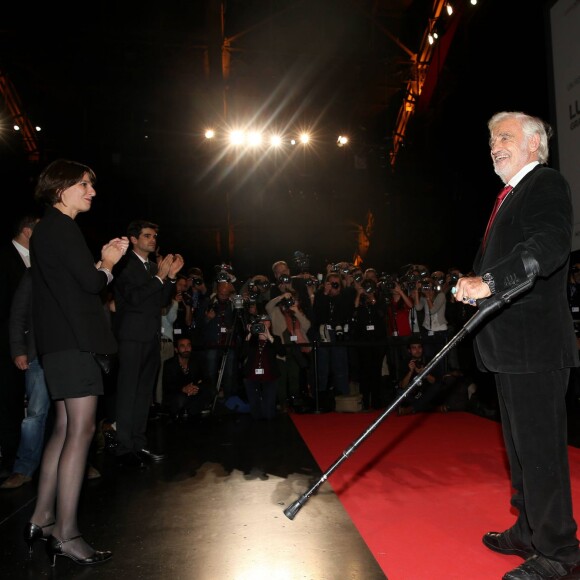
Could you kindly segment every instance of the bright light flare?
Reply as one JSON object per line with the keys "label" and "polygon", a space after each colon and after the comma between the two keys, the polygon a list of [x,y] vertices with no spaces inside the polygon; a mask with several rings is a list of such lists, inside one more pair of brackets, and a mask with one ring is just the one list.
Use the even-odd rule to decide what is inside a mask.
{"label": "bright light flare", "polygon": [[309,142],[310,138],[308,134],[304,133],[302,133],[299,138],[301,143],[303,144],[307,144]]}
{"label": "bright light flare", "polygon": [[270,144],[275,147],[278,147],[282,145],[282,140],[281,136],[277,135],[272,135],[270,138]]}
{"label": "bright light flare", "polygon": [[231,144],[234,145],[239,145],[243,144],[245,140],[245,136],[243,132],[241,131],[232,131],[230,134],[229,139]]}
{"label": "bright light flare", "polygon": [[262,135],[258,132],[249,132],[247,139],[249,145],[255,147],[259,146],[262,142]]}
{"label": "bright light flare", "polygon": [[340,135],[337,140],[337,144],[340,148],[341,147],[345,146],[348,142],[348,137],[341,135]]}
{"label": "bright light flare", "polygon": [[208,139],[213,139],[215,136],[215,132],[213,129],[209,129],[205,131],[205,138]]}

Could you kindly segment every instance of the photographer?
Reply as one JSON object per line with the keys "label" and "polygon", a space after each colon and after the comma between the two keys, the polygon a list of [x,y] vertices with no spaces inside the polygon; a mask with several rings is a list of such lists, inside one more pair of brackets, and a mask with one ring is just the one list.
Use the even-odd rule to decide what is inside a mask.
{"label": "photographer", "polygon": [[[174,285],[174,295],[170,303],[161,309],[160,359],[160,365],[157,377],[154,395],[154,404],[150,410],[149,415],[151,419],[158,418],[157,412],[163,405],[163,388],[162,383],[164,363],[174,356],[174,338],[182,335],[183,330],[182,326],[183,322],[178,322],[178,315],[180,306],[182,310],[181,314],[182,320],[188,317],[191,324],[191,307],[188,313],[183,312],[185,308],[182,296],[188,286],[187,277],[179,274]],[[184,335],[187,336],[187,327]]]}
{"label": "photographer", "polygon": [[188,277],[185,275],[178,275],[175,287],[175,294],[173,302],[176,306],[175,318],[173,322],[173,336],[189,336],[192,330],[194,308],[197,308],[197,295],[191,289]]}
{"label": "photographer", "polygon": [[191,306],[192,318],[190,324],[189,333],[194,349],[194,355],[199,356],[199,348],[202,343],[202,331],[198,323],[198,312],[204,308],[204,304],[209,298],[210,294],[206,285],[203,272],[199,267],[192,267],[187,270],[188,286],[184,293],[185,302]]}
{"label": "photographer", "polygon": [[285,347],[285,354],[277,356],[277,363],[280,370],[280,375],[278,383],[278,403],[283,411],[291,407],[293,402],[301,397],[301,391],[307,391],[308,382],[307,374],[310,364],[309,354],[311,350],[307,336],[311,323],[302,311],[300,305],[300,301],[296,292],[290,291],[269,301],[266,305],[266,311],[272,320],[272,333],[280,338]]}
{"label": "photographer", "polygon": [[214,396],[211,387],[203,383],[200,370],[196,360],[192,356],[192,347],[191,340],[186,336],[175,337],[174,356],[165,362],[162,375],[163,393],[163,401],[172,418],[177,421],[184,421],[201,416],[203,411],[210,409]]}
{"label": "photographer", "polygon": [[[409,399],[398,407],[398,415],[406,415],[414,413],[436,410],[444,411],[445,409],[439,400],[442,394],[441,377],[436,367],[423,378],[420,386],[414,390]],[[412,338],[408,346],[408,353],[409,357],[406,370],[400,379],[396,392],[396,396],[400,396],[412,383],[417,375],[421,373],[428,361],[425,358],[422,341]]]}
{"label": "photographer", "polygon": [[[446,296],[446,289],[445,276],[442,271],[434,271],[430,277],[426,277],[421,280],[420,294],[421,298],[415,305],[416,310],[424,310],[425,314],[421,330],[421,335],[425,350],[426,357],[429,359],[433,358],[447,343],[448,330],[445,314],[447,301]],[[440,362],[442,372],[446,371],[446,358]]]}
{"label": "photographer", "polygon": [[275,281],[270,290],[270,298],[274,298],[288,292],[295,290],[298,294],[302,310],[309,320],[313,320],[312,308],[313,298],[313,291],[306,282],[311,279],[311,275],[307,271],[307,263],[304,258],[300,263],[300,274],[296,276],[291,276],[290,269],[286,261],[281,260],[277,261],[272,265],[272,269]]}
{"label": "photographer", "polygon": [[[203,350],[202,354],[204,378],[215,388],[220,399],[226,399],[230,396],[238,394],[239,387],[238,376],[238,350],[241,340],[244,325],[241,319],[243,302],[240,309],[235,307],[234,300],[235,289],[231,281],[225,280],[219,273],[216,282],[216,292],[210,296],[198,313],[198,323],[201,327]],[[223,363],[223,357],[226,357],[222,381],[218,386],[220,368]]]}
{"label": "photographer", "polygon": [[351,336],[354,341],[361,344],[355,346],[356,358],[359,369],[359,385],[364,409],[369,409],[372,403],[374,408],[379,408],[382,399],[381,392],[382,365],[386,349],[385,345],[386,335],[386,303],[378,299],[378,290],[376,282],[371,278],[358,282],[353,282],[356,292]]}
{"label": "photographer", "polygon": [[414,300],[410,297],[405,289],[404,283],[400,282],[395,275],[385,275],[381,277],[381,287],[384,293],[388,295],[387,303],[387,332],[389,339],[388,357],[389,369],[392,369],[392,376],[398,376],[406,355],[408,340],[412,333],[411,322],[411,315],[414,305]]}
{"label": "photographer", "polygon": [[261,419],[272,420],[276,415],[277,382],[280,374],[276,360],[276,356],[283,356],[285,351],[280,338],[271,334],[271,319],[266,315],[262,315],[246,326],[246,336],[241,349],[241,358],[243,362],[242,372],[246,394],[250,408],[251,415],[255,419]]}
{"label": "photographer", "polygon": [[270,292],[271,284],[268,278],[264,275],[260,274],[256,274],[247,280],[241,287],[240,292],[245,302],[248,306],[249,313],[253,315],[264,314],[266,305],[270,299]]}
{"label": "photographer", "polygon": [[[326,275],[324,284],[316,292],[313,307],[315,326],[318,330],[318,340],[326,345],[318,349],[317,365],[318,369],[318,389],[323,405],[332,408],[333,404],[329,391],[333,387],[336,394],[349,395],[349,377],[348,354],[345,346],[340,346],[344,338],[344,328],[352,317],[355,302],[343,292],[340,274],[333,272]],[[332,376],[332,384],[329,383]]]}

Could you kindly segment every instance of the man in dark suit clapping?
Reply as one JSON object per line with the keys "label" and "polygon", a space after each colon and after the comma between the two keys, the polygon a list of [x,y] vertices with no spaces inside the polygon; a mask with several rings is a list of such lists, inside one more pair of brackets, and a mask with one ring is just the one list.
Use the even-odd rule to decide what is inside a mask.
{"label": "man in dark suit clapping", "polygon": [[147,421],[157,373],[160,366],[160,347],[161,309],[171,301],[176,276],[183,266],[183,258],[178,254],[169,254],[159,260],[158,264],[149,260],[149,255],[157,249],[158,224],[142,220],[135,220],[129,224],[127,232],[132,248],[126,255],[115,279],[114,292],[116,309],[115,322],[115,331],[119,346],[119,363],[116,398],[116,426],[118,445],[116,452],[121,464],[132,466],[140,466],[144,460],[160,461],[165,457],[148,449],[146,436]]}

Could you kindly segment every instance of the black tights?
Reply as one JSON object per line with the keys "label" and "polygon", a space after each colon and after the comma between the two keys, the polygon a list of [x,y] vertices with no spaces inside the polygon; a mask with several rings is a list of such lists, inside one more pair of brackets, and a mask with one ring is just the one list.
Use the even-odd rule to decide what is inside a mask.
{"label": "black tights", "polygon": [[[55,406],[56,414],[53,431],[46,445],[41,465],[37,501],[31,522],[43,526],[55,521],[54,527],[45,529],[58,539],[63,540],[69,539],[80,534],[77,521],[77,508],[86,470],[88,453],[95,431],[95,418],[98,399],[95,395],[56,401]],[[84,540],[80,539],[64,545],[63,550],[81,558],[90,556],[94,551]]]}

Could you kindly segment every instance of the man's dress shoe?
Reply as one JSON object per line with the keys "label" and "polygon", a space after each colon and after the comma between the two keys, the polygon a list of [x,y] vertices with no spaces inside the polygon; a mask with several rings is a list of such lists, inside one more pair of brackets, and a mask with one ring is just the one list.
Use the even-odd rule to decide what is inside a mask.
{"label": "man's dress shoe", "polygon": [[510,537],[509,530],[504,531],[506,532],[489,532],[484,535],[482,539],[485,546],[494,551],[502,554],[511,555],[516,555],[526,559],[535,554],[535,550],[530,546]]}
{"label": "man's dress shoe", "polygon": [[160,453],[156,453],[148,449],[144,448],[137,453],[144,459],[155,462],[159,462],[165,460],[165,455]]}
{"label": "man's dress shoe", "polygon": [[580,563],[573,564],[569,564],[550,559],[537,554],[532,556],[519,566],[505,574],[501,580],[544,580],[567,579],[580,579]]}

